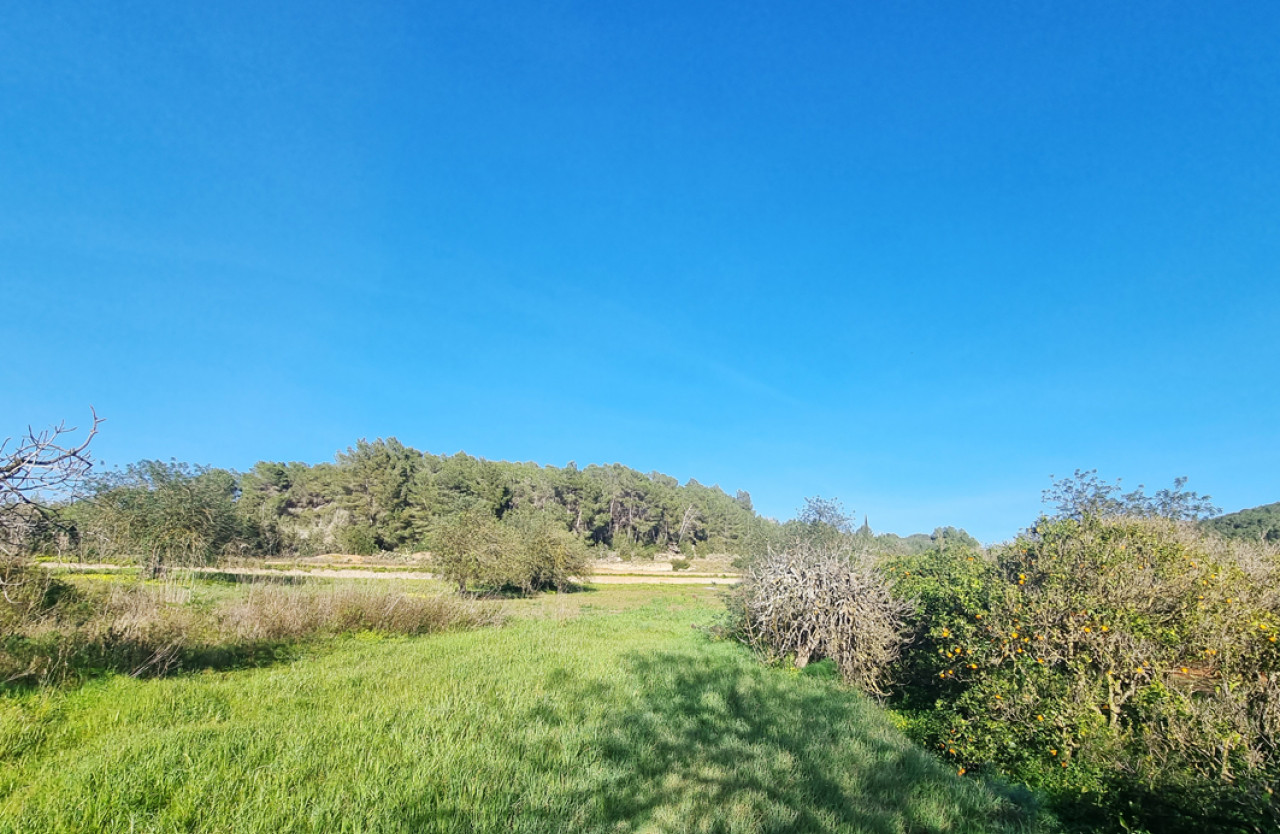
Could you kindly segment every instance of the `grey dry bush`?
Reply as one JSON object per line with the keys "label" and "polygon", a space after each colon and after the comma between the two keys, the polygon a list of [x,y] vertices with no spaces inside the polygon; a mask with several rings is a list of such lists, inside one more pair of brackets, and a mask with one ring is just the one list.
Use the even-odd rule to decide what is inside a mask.
{"label": "grey dry bush", "polygon": [[875,570],[867,556],[837,547],[799,543],[784,552],[770,554],[752,565],[730,601],[731,627],[738,637],[769,659],[793,657],[797,668],[822,658],[833,661],[844,681],[870,694],[883,695],[889,668],[898,658],[904,642],[905,619],[912,606],[893,597],[887,584]]}

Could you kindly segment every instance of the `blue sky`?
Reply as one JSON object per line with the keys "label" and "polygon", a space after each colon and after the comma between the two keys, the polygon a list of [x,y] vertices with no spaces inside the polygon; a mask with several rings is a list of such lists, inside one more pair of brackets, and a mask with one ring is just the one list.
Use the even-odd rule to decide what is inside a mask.
{"label": "blue sky", "polygon": [[421,450],[553,463],[614,462],[750,492],[761,512],[788,518],[807,495],[837,496],[878,530],[907,533],[952,523],[992,542],[1033,522],[1049,477],[1085,467],[1155,489],[1184,474],[1228,511],[1280,499],[1280,5],[1265,3],[499,4],[479,3],[48,3],[14,4],[0,29],[0,281],[6,310],[6,361],[0,364],[0,434],[68,419],[84,423],[91,404],[107,419],[95,451],[108,464],[155,456],[244,469],[260,459],[323,461],[361,437],[395,436]]}

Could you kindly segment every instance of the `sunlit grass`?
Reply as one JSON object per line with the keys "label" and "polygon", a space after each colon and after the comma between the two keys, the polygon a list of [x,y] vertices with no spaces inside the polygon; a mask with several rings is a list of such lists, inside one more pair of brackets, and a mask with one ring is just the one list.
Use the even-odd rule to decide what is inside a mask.
{"label": "sunlit grass", "polygon": [[879,708],[826,679],[762,666],[737,644],[714,641],[692,626],[715,618],[715,590],[693,587],[619,586],[509,604],[519,618],[504,628],[407,638],[347,637],[294,661],[265,668],[146,681],[113,676],[67,692],[0,697],[0,831],[291,831],[762,832],[805,831],[928,832],[1022,830],[1019,809],[905,741]]}

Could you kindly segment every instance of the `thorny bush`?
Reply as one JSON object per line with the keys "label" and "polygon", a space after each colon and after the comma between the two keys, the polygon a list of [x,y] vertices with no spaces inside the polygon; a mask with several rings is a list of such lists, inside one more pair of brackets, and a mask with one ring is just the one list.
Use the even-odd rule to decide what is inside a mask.
{"label": "thorny bush", "polygon": [[787,551],[771,554],[755,562],[730,598],[730,631],[768,659],[793,658],[797,668],[822,658],[833,661],[844,681],[874,695],[884,695],[890,667],[898,658],[902,647],[904,619],[910,607],[892,596],[889,586],[865,555],[834,548],[799,544]]}

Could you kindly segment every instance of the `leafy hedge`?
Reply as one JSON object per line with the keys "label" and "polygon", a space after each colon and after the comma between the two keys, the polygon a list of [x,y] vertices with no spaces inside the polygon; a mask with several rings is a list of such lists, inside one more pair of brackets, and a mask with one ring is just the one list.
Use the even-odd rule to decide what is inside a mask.
{"label": "leafy hedge", "polygon": [[[1280,567],[1274,550],[1218,538],[1189,523],[1165,519],[1085,514],[1078,518],[1044,519],[1013,542],[990,551],[958,547],[880,561],[879,569],[897,601],[911,606],[903,649],[842,659],[839,666],[860,671],[845,679],[872,691],[889,680],[890,699],[911,734],[965,773],[985,770],[1026,783],[1052,797],[1065,824],[1078,830],[1280,831],[1280,808],[1273,793],[1280,782]],[[790,629],[829,628],[820,610]],[[871,594],[848,600],[878,613],[885,604]],[[798,653],[795,642],[774,645],[775,654]],[[858,641],[825,636],[826,644],[855,647]]]}
{"label": "leafy hedge", "polygon": [[935,554],[888,565],[898,596],[917,600],[915,639],[901,669],[900,702],[917,737],[957,763],[958,768],[994,767],[1063,799],[1090,797],[1081,807],[1103,807],[1115,822],[1126,808],[1160,830],[1203,828],[1207,814],[1233,830],[1272,830],[1280,821],[1272,791],[1280,776],[1280,687],[1275,677],[1280,670],[1280,607],[1277,603],[1275,565],[1201,535],[1191,526],[1160,519],[1086,517],[1049,521],[986,557],[977,553]]}

